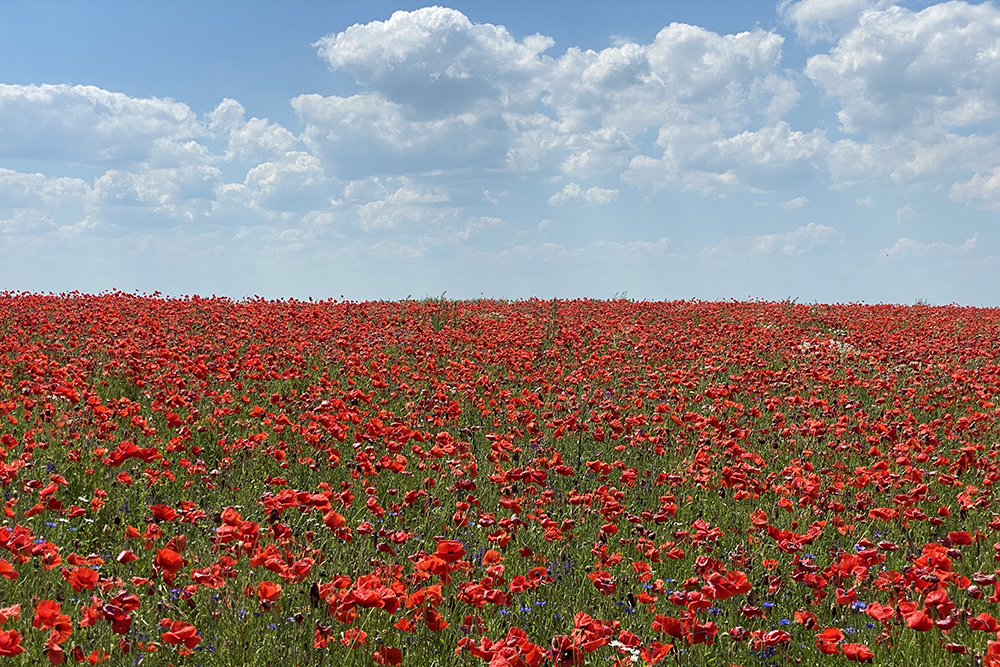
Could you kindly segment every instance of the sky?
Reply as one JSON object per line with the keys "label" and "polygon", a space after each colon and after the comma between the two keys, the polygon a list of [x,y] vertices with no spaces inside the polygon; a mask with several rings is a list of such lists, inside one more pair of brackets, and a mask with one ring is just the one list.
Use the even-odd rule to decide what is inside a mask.
{"label": "sky", "polygon": [[990,2],[859,0],[679,0],[454,2],[442,7],[409,2],[300,0],[11,2],[0,3],[0,290],[65,293],[106,291],[278,298],[472,298],[795,299],[801,302],[925,303],[1000,306],[1000,9]]}

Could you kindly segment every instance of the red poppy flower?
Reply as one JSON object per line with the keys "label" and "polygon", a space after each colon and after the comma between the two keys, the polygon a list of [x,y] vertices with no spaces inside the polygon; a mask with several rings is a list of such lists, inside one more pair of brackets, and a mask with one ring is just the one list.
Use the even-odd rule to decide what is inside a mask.
{"label": "red poppy flower", "polygon": [[718,628],[714,623],[709,621],[704,623],[691,625],[689,640],[691,644],[699,644],[704,643],[710,645],[713,643],[714,636],[718,633]]}
{"label": "red poppy flower", "polygon": [[37,628],[49,628],[53,627],[61,611],[61,604],[56,601],[46,599],[39,602],[35,607],[35,614],[32,620],[32,627]]}
{"label": "red poppy flower", "polygon": [[449,540],[442,540],[438,542],[435,555],[446,563],[451,564],[461,559],[466,554],[461,542]]}
{"label": "red poppy flower", "polygon": [[791,637],[788,632],[781,630],[773,630],[765,633],[761,636],[761,642],[766,646],[775,646],[790,642]]}
{"label": "red poppy flower", "polygon": [[918,610],[906,616],[905,615],[906,626],[910,628],[921,632],[931,630],[934,626],[932,619],[922,610]]}
{"label": "red poppy flower", "polygon": [[154,565],[160,570],[172,575],[176,574],[185,563],[181,555],[172,549],[168,548],[162,548],[157,550],[154,560]]}
{"label": "red poppy flower", "polygon": [[681,622],[676,618],[661,615],[657,614],[651,626],[656,631],[678,638],[684,637],[684,631]]}
{"label": "red poppy flower", "polygon": [[279,598],[281,593],[282,587],[274,582],[270,581],[263,581],[258,584],[257,591],[258,599],[262,602],[275,603]]}
{"label": "red poppy flower", "polygon": [[639,655],[645,663],[650,665],[658,663],[666,658],[673,647],[673,644],[663,644],[659,641],[655,641],[648,646],[642,649]]}
{"label": "red poppy flower", "polygon": [[0,626],[2,626],[9,620],[19,618],[21,609],[20,604],[16,604],[8,607],[0,608]]}
{"label": "red poppy flower", "polygon": [[80,592],[84,590],[93,590],[97,584],[99,576],[96,571],[87,567],[76,567],[71,570],[67,569],[63,569],[62,573],[63,577],[71,586],[75,592]]}
{"label": "red poppy flower", "polygon": [[838,644],[843,638],[843,634],[840,629],[833,627],[828,627],[816,635],[815,642],[817,648],[823,653],[833,655],[839,654],[840,650]]}
{"label": "red poppy flower", "polygon": [[13,657],[25,651],[25,648],[20,645],[22,637],[16,630],[12,630],[6,631],[0,630],[0,656]]}
{"label": "red poppy flower", "polygon": [[0,576],[12,580],[17,578],[19,574],[10,562],[0,558]]}
{"label": "red poppy flower", "polygon": [[122,564],[124,564],[138,560],[138,556],[131,550],[122,550],[116,558],[116,561]]}
{"label": "red poppy flower", "polygon": [[566,635],[557,635],[552,638],[550,649],[550,654],[555,667],[578,667],[584,664],[585,655],[579,646],[576,645],[572,638]]}
{"label": "red poppy flower", "polygon": [[191,624],[182,621],[167,619],[165,618],[160,620],[159,625],[170,629],[161,635],[162,641],[168,644],[178,644],[183,643],[186,648],[193,649],[202,640],[197,634],[197,629]]}
{"label": "red poppy flower", "polygon": [[374,652],[373,659],[376,663],[390,667],[402,664],[402,655],[399,648],[383,646]]}
{"label": "red poppy flower", "polygon": [[873,660],[874,654],[866,645],[855,643],[845,643],[842,647],[845,657],[851,661],[866,662]]}
{"label": "red poppy flower", "polygon": [[596,588],[600,591],[602,595],[610,595],[616,592],[616,582],[609,572],[604,570],[600,570],[586,575],[593,583]]}

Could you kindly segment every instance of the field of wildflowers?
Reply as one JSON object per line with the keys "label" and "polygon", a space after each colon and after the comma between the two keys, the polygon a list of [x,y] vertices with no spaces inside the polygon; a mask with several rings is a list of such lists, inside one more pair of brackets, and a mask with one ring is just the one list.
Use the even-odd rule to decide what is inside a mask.
{"label": "field of wildflowers", "polygon": [[504,667],[603,665],[1000,665],[1000,522],[992,491],[1000,475],[1000,310],[926,306],[802,305],[789,302],[478,301],[320,302],[0,293],[0,471],[4,516],[0,534],[0,665],[458,665]]}

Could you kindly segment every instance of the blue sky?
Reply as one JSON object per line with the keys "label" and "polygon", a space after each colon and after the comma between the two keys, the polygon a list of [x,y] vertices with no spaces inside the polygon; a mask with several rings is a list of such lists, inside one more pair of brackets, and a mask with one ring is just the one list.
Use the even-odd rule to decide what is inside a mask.
{"label": "blue sky", "polygon": [[870,0],[784,0],[780,2],[460,2],[438,7],[398,2],[9,2],[0,11],[0,289],[60,292],[118,290],[206,295],[388,299],[446,294],[451,297],[539,297],[740,298],[1000,305],[1000,9],[989,3]]}

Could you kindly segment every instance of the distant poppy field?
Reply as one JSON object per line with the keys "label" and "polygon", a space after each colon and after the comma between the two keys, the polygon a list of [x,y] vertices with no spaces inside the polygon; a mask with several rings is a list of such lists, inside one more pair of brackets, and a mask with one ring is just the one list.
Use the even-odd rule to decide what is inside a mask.
{"label": "distant poppy field", "polygon": [[154,296],[4,293],[0,295],[0,474],[4,515],[0,532],[0,664],[217,665],[456,665],[502,667],[605,665],[1000,665],[1000,513],[993,492],[1000,475],[1000,310],[928,306],[810,305],[782,302],[491,301],[314,302]]}

